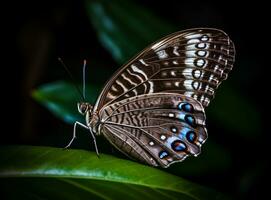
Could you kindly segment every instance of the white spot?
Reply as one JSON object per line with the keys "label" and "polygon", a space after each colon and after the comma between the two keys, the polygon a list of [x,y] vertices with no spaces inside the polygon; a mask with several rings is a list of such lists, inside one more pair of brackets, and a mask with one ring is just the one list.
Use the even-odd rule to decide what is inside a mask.
{"label": "white spot", "polygon": [[194,81],[193,84],[193,88],[197,90],[198,88],[199,90],[199,82],[198,81]]}
{"label": "white spot", "polygon": [[173,54],[178,55],[176,56],[180,56],[179,52],[178,51],[179,46],[178,48],[178,46],[174,46]]}
{"label": "white spot", "polygon": [[168,57],[168,55],[165,50],[161,50],[156,53],[159,58],[160,59],[164,59]]}
{"label": "white spot", "polygon": [[205,62],[203,59],[198,59],[196,64],[199,68],[200,67],[204,66]]}
{"label": "white spot", "polygon": [[177,129],[175,127],[171,129],[173,133],[176,133],[177,131]]}
{"label": "white spot", "polygon": [[147,65],[143,59],[139,59],[139,60],[143,65],[148,66],[149,66],[148,63]]}
{"label": "white spot", "polygon": [[201,50],[197,52],[198,55],[202,57],[204,57],[206,54],[206,52]]}
{"label": "white spot", "polygon": [[192,40],[188,40],[187,43],[188,44],[192,44],[201,42],[198,40],[200,39],[190,39]]}
{"label": "white spot", "polygon": [[173,71],[170,71],[171,76],[175,77],[177,75],[175,70],[171,70]]}
{"label": "white spot", "polygon": [[151,140],[149,143],[150,146],[153,146],[154,144],[153,140],[152,142]]}
{"label": "white spot", "polygon": [[208,41],[209,39],[210,38],[206,35],[204,35],[201,37],[201,41]]}
{"label": "white spot", "polygon": [[182,83],[177,81],[173,84],[177,87],[180,87],[180,83]]}
{"label": "white spot", "polygon": [[169,113],[169,117],[172,117],[170,118],[174,117],[174,113]]}
{"label": "white spot", "polygon": [[166,138],[166,136],[164,135],[162,135],[160,136],[161,140],[165,140]]}
{"label": "white spot", "polygon": [[201,71],[199,70],[195,70],[193,73],[194,77],[196,78],[200,78],[201,74]]}
{"label": "white spot", "polygon": [[178,65],[178,63],[175,59],[173,62],[173,64]]}
{"label": "white spot", "polygon": [[206,44],[204,43],[200,43],[196,46],[201,49],[204,48],[205,48]]}
{"label": "white spot", "polygon": [[169,62],[166,61],[165,63],[164,61],[164,65],[168,66]]}
{"label": "white spot", "polygon": [[218,59],[218,62],[222,60],[223,58],[221,54]]}

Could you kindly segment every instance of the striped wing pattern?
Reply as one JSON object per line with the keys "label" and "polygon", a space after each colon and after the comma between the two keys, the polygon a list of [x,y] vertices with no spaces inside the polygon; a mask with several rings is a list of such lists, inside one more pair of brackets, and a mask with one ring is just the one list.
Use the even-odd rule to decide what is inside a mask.
{"label": "striped wing pattern", "polygon": [[158,93],[156,94],[141,95],[134,97],[125,99],[121,101],[109,105],[102,109],[100,115],[102,119],[100,126],[101,131],[112,144],[126,155],[142,162],[155,166],[167,167],[172,163],[184,160],[189,155],[197,156],[200,152],[200,148],[208,136],[205,127],[205,115],[202,105],[197,101],[190,97],[178,94],[168,93]]}
{"label": "striped wing pattern", "polygon": [[207,138],[207,132],[205,128],[205,120],[204,107],[207,107],[214,96],[216,90],[222,81],[226,79],[233,66],[235,55],[234,44],[224,32],[216,29],[202,28],[197,28],[174,33],[156,42],[145,49],[126,64],[120,68],[106,84],[97,101],[92,112],[99,114],[98,133],[103,135],[117,148],[126,155],[135,159],[153,166],[159,166],[166,167],[175,162],[184,160],[187,156],[192,155],[197,156],[200,152],[201,146]]}
{"label": "striped wing pattern", "polygon": [[148,47],[128,63],[122,67],[116,73],[109,81],[100,95],[98,103],[96,107],[100,108],[105,105],[138,95],[162,92],[169,92],[182,94],[194,98],[200,102],[206,107],[214,96],[214,94],[221,81],[226,79],[233,66],[235,52],[233,43],[225,33],[216,29],[201,28],[203,29],[192,29],[175,33],[162,39]]}

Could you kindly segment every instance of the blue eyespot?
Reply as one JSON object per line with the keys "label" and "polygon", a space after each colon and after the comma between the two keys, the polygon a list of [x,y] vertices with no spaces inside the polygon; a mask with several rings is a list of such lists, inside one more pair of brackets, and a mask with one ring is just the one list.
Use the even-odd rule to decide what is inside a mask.
{"label": "blue eyespot", "polygon": [[192,143],[195,141],[196,137],[196,136],[195,132],[191,131],[190,131],[186,133],[186,137],[189,142]]}
{"label": "blue eyespot", "polygon": [[188,103],[179,103],[178,106],[179,109],[184,111],[187,112],[191,112],[189,113],[193,112],[194,109],[192,105]]}
{"label": "blue eyespot", "polygon": [[159,158],[162,159],[166,158],[169,154],[168,153],[167,151],[161,151],[159,154]]}
{"label": "blue eyespot", "polygon": [[192,115],[186,115],[184,119],[185,119],[185,120],[189,125],[193,127],[196,126],[195,119]]}
{"label": "blue eyespot", "polygon": [[180,151],[184,151],[186,149],[186,145],[180,140],[174,140],[176,141],[172,142],[171,146],[173,150],[179,152]]}
{"label": "blue eyespot", "polygon": [[191,104],[187,103],[186,103],[182,105],[182,109],[186,112],[193,112],[193,106]]}
{"label": "blue eyespot", "polygon": [[182,110],[182,107],[183,103],[179,103],[178,105],[178,109]]}

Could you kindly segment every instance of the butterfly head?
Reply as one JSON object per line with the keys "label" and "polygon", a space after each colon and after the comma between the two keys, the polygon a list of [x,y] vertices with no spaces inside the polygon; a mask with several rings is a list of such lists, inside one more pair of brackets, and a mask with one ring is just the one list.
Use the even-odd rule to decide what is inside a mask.
{"label": "butterfly head", "polygon": [[89,112],[90,114],[92,111],[92,107],[93,109],[92,105],[88,104],[90,103],[84,102],[79,102],[78,104],[77,102],[77,107],[80,114],[85,115]]}

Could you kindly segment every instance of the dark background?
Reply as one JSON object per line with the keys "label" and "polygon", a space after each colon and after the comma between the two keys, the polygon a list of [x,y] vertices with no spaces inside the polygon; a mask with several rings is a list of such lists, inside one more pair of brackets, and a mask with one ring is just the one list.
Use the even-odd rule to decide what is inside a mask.
{"label": "dark background", "polygon": [[[87,59],[91,67],[88,77],[89,82],[102,85],[119,66],[113,59],[110,54],[100,43],[86,13],[83,1],[59,1],[55,2],[43,1],[25,2],[10,4],[4,15],[4,24],[8,26],[2,30],[7,34],[3,39],[5,56],[1,72],[2,104],[5,120],[2,124],[1,139],[1,144],[14,144],[43,145],[61,147],[67,144],[70,136],[66,133],[72,130],[72,126],[65,124],[32,99],[30,95],[32,90],[43,84],[58,80],[70,80],[56,58],[62,57],[79,83],[81,79],[81,68],[83,59]],[[217,136],[218,140],[222,143],[229,146],[233,160],[233,164],[230,169],[220,174],[198,177],[189,177],[194,181],[214,188],[242,199],[257,199],[266,193],[264,179],[267,175],[267,160],[269,151],[270,135],[264,124],[263,112],[268,106],[266,95],[267,91],[262,89],[266,81],[264,74],[268,67],[265,63],[268,58],[267,52],[265,47],[270,37],[266,29],[268,17],[262,2],[249,2],[239,5],[233,1],[210,2],[202,1],[178,1],[168,0],[164,2],[136,0],[137,4],[149,9],[161,18],[180,26],[180,30],[195,27],[212,27],[223,29],[235,43],[237,55],[234,69],[229,79],[240,94],[251,102],[262,116],[262,122],[256,137],[252,140],[238,136],[227,137],[226,132],[216,125],[209,125],[209,134],[218,133],[222,135],[222,139]],[[95,77],[95,70],[104,70],[104,77]],[[102,62],[96,66],[91,64],[93,58]],[[243,170],[249,174],[243,181],[242,176]],[[254,124],[247,124],[248,127]],[[80,148],[88,148],[84,146]]]}

